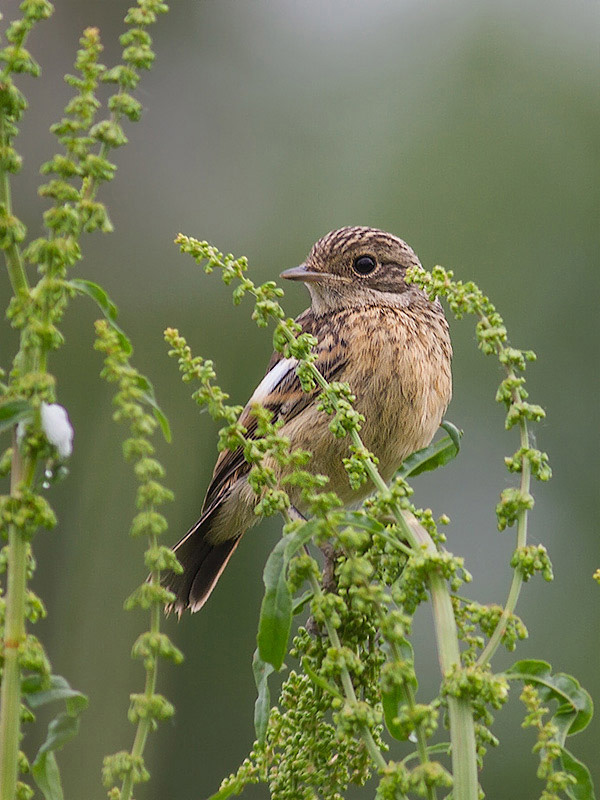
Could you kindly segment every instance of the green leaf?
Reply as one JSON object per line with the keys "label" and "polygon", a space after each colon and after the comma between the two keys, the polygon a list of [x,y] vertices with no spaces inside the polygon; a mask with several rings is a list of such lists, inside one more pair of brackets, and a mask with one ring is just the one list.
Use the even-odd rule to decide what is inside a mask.
{"label": "green leaf", "polygon": [[562,768],[573,776],[576,780],[576,784],[567,786],[564,792],[573,800],[595,800],[595,793],[591,775],[587,767],[564,748],[561,748],[561,754],[560,759]]}
{"label": "green leaf", "polygon": [[164,437],[167,442],[171,442],[171,434],[169,422],[166,416],[158,404],[155,397],[153,385],[144,375],[136,375],[136,383],[143,393],[143,399],[152,409],[153,413],[161,428]]}
{"label": "green leaf", "polygon": [[293,613],[293,601],[286,579],[287,565],[297,550],[309,541],[315,530],[315,522],[306,522],[299,530],[283,537],[276,545],[269,556],[263,572],[263,580],[265,587],[265,594],[262,602],[257,639],[260,658],[271,665],[277,670],[281,668],[287,649]]}
{"label": "green leaf", "polygon": [[399,475],[405,478],[413,477],[427,471],[431,471],[443,466],[455,458],[459,452],[462,433],[458,428],[448,421],[444,421],[441,426],[448,434],[427,447],[414,453],[405,460],[398,471]]}
{"label": "green leaf", "polygon": [[401,550],[406,553],[409,549],[403,542],[390,535],[386,532],[386,527],[380,522],[367,516],[364,508],[360,511],[350,511],[342,512],[340,517],[342,522],[356,528],[362,529],[379,536],[394,547]]}
{"label": "green leaf", "polygon": [[348,525],[366,530],[373,534],[379,534],[385,531],[385,526],[380,522],[372,518],[368,517],[364,510],[359,511],[347,511],[343,512],[343,522]]}
{"label": "green leaf", "polygon": [[274,669],[272,665],[262,660],[257,649],[254,654],[252,664],[254,677],[258,693],[257,699],[255,704],[254,719],[255,732],[259,746],[264,745],[270,711],[270,693],[268,685],[268,676],[273,673]]}
{"label": "green leaf", "polygon": [[118,309],[104,289],[97,284],[88,280],[73,278],[67,284],[79,293],[86,295],[95,301],[102,313],[110,324],[112,328],[118,335],[121,348],[127,355],[131,355],[132,351],[132,346],[129,339],[117,323],[116,320],[118,313]]}
{"label": "green leaf", "polygon": [[455,425],[448,420],[443,420],[439,427],[445,430],[455,444],[457,452],[460,450],[460,441],[463,435],[463,431],[455,426]]}
{"label": "green leaf", "polygon": [[385,723],[389,733],[394,738],[398,740],[403,741],[407,739],[406,730],[403,726],[399,726],[395,721],[398,716],[399,706],[406,703],[406,694],[402,686],[396,685],[389,691],[382,691],[382,705]]}
{"label": "green leaf", "polygon": [[294,600],[292,612],[293,616],[297,615],[303,611],[306,606],[313,598],[314,594],[311,590],[307,590],[299,597]]}
{"label": "green leaf", "polygon": [[225,800],[232,796],[241,794],[248,782],[240,778],[229,780],[225,787],[224,787],[208,798],[208,800]]}
{"label": "green leaf", "polygon": [[[395,685],[390,689],[386,691],[382,690],[382,705],[384,713],[384,718],[386,726],[390,734],[397,740],[404,741],[408,738],[406,734],[406,729],[395,722],[400,706],[408,704],[408,698],[406,688],[406,681],[401,685]],[[398,645],[404,659],[414,662],[414,653],[412,647],[406,640]]]}
{"label": "green leaf", "polygon": [[284,537],[278,542],[267,560],[263,574],[263,580],[265,587],[265,594],[262,602],[257,639],[259,653],[262,660],[269,663],[277,670],[281,668],[287,649],[293,611],[292,598],[286,579],[286,573],[287,561],[285,557],[285,549],[291,538],[291,534]]}
{"label": "green leaf", "polygon": [[535,685],[543,702],[554,700],[559,704],[553,718],[559,729],[559,741],[562,746],[567,735],[572,735],[581,731],[587,726],[593,715],[593,703],[589,694],[574,677],[563,673],[552,674],[552,666],[546,662],[538,660],[523,660],[515,663],[504,674],[506,678],[519,680]]}
{"label": "green leaf", "polygon": [[27,419],[33,414],[33,409],[28,401],[21,399],[10,400],[0,404],[0,433],[11,428],[20,421]]}
{"label": "green leaf", "polygon": [[81,693],[72,689],[63,677],[56,675],[51,675],[49,688],[42,689],[35,681],[24,682],[23,689],[25,699],[33,709],[51,702],[65,700],[66,710],[56,715],[49,725],[46,739],[40,748],[32,765],[32,774],[36,783],[43,794],[46,800],[63,800],[63,794],[59,771],[54,752],[60,749],[78,733],[80,713],[88,706],[88,698]]}

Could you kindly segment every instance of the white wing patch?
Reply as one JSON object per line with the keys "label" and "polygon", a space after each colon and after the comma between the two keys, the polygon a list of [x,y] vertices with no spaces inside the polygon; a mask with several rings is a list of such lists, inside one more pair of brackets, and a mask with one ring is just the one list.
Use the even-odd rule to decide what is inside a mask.
{"label": "white wing patch", "polygon": [[257,403],[264,404],[265,400],[290,372],[294,370],[298,363],[298,360],[294,358],[287,358],[280,361],[267,373],[255,390],[248,404]]}

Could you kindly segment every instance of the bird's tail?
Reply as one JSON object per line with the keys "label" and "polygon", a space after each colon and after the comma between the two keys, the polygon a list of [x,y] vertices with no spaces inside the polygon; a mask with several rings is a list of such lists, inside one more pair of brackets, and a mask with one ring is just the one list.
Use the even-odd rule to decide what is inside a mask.
{"label": "bird's tail", "polygon": [[178,559],[183,568],[183,572],[179,574],[170,571],[163,577],[162,584],[175,594],[175,600],[165,608],[167,612],[174,611],[179,615],[188,608],[193,612],[197,611],[205,604],[238,544],[243,532],[218,544],[211,544],[206,537],[213,526],[215,513],[219,511],[218,507],[205,512],[199,520],[177,544],[174,549]]}

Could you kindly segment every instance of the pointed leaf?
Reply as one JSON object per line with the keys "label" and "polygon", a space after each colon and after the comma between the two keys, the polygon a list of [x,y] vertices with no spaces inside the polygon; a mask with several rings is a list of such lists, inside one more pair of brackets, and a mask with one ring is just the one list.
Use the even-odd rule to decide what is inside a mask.
{"label": "pointed leaf", "polygon": [[164,437],[167,442],[171,442],[171,434],[169,422],[166,416],[158,404],[155,397],[153,385],[143,374],[136,376],[137,385],[142,391],[144,400],[152,409],[153,413],[161,428]]}
{"label": "pointed leaf", "polygon": [[66,711],[60,713],[49,723],[47,736],[32,765],[32,774],[36,783],[43,794],[46,800],[63,800],[63,794],[58,767],[54,753],[78,733],[80,713],[88,706],[88,699],[81,693],[71,688],[66,680],[62,676],[52,675],[50,679],[50,684],[47,689],[42,689],[33,681],[23,683],[24,697],[32,709],[59,700],[65,700]]}
{"label": "pointed leaf", "polygon": [[343,515],[343,519],[345,523],[354,527],[363,529],[375,534],[379,534],[385,530],[385,526],[380,522],[367,516],[364,509],[359,511],[346,511]]}
{"label": "pointed leaf", "polygon": [[329,694],[342,701],[345,699],[343,695],[335,686],[331,684],[324,678],[318,675],[310,666],[306,657],[302,659],[302,666],[304,671],[315,685],[319,687]]}
{"label": "pointed leaf", "polygon": [[292,612],[294,616],[301,613],[304,609],[307,604],[311,601],[314,595],[312,591],[308,590],[299,597],[294,600]]}
{"label": "pointed leaf", "polygon": [[414,453],[403,462],[398,472],[403,478],[413,477],[427,471],[431,471],[443,466],[456,457],[460,448],[460,439],[462,432],[448,421],[444,421],[441,426],[448,434],[427,447]]}
{"label": "pointed leaf", "polygon": [[315,521],[307,521],[296,531],[291,534],[289,534],[290,538],[285,548],[285,553],[286,565],[296,552],[309,542],[316,531],[317,525]]}
{"label": "pointed leaf", "polygon": [[[442,742],[427,747],[426,750],[428,755],[446,754],[447,755],[451,753],[451,742]],[[416,750],[404,758],[400,762],[403,766],[411,762],[409,761],[415,760],[419,758],[419,753]]]}
{"label": "pointed leaf", "polygon": [[[31,708],[37,708],[48,703],[61,700],[65,700],[69,712],[79,713],[87,707],[88,703],[87,697],[80,692],[71,688],[66,679],[58,675],[52,675],[50,678],[50,684],[45,689],[40,688],[41,684],[32,680],[23,683],[23,692],[27,701]],[[30,676],[33,679],[38,676]]]}
{"label": "pointed leaf", "polygon": [[64,800],[64,798],[58,765],[53,751],[49,751],[38,755],[32,766],[32,774],[35,782],[46,800]]}
{"label": "pointed leaf", "polygon": [[[382,688],[382,705],[384,713],[384,718],[386,726],[390,734],[397,740],[404,741],[408,738],[404,727],[399,725],[394,721],[397,719],[400,706],[407,704],[408,700],[406,682],[401,685],[395,685],[385,692]],[[403,659],[414,662],[414,653],[411,645],[406,639],[397,645]],[[416,678],[412,683],[413,689],[417,688]]]}
{"label": "pointed leaf", "polygon": [[270,702],[270,693],[268,683],[268,676],[273,673],[274,669],[272,665],[261,660],[258,649],[254,653],[252,665],[254,677],[258,693],[257,699],[255,703],[254,722],[256,736],[259,746],[264,745],[270,711],[271,707]]}
{"label": "pointed leaf", "polygon": [[262,602],[257,639],[260,658],[278,670],[281,668],[287,649],[293,612],[293,604],[286,577],[288,563],[295,553],[310,540],[315,531],[315,522],[306,522],[296,531],[285,536],[276,544],[266,563],[263,574],[263,580],[265,587],[265,594]]}
{"label": "pointed leaf", "polygon": [[69,285],[79,293],[86,295],[95,301],[104,316],[110,324],[114,331],[118,334],[121,347],[127,355],[131,355],[132,351],[132,346],[130,340],[116,322],[118,311],[117,307],[103,288],[93,282],[83,279],[74,278],[69,281]]}
{"label": "pointed leaf", "polygon": [[463,430],[458,428],[452,423],[448,420],[443,420],[439,427],[445,430],[450,437],[454,443],[458,452],[460,449],[460,441],[463,435]]}
{"label": "pointed leaf", "polygon": [[404,726],[399,726],[396,722],[400,705],[406,702],[406,694],[401,686],[396,685],[390,690],[386,691],[382,691],[382,704],[385,723],[388,731],[392,737],[403,742],[407,737]]}
{"label": "pointed leaf", "polygon": [[284,537],[278,542],[267,560],[263,574],[263,580],[265,587],[265,594],[262,601],[257,639],[259,653],[262,660],[269,663],[277,670],[281,668],[286,652],[291,626],[293,608],[291,595],[286,578],[287,561],[285,557],[285,549],[291,538],[291,534]]}
{"label": "pointed leaf", "polygon": [[593,713],[593,702],[588,692],[580,686],[579,682],[572,676],[562,673],[557,673],[553,675],[551,665],[544,661],[532,660],[522,660],[511,666],[504,674],[506,678],[521,680],[526,683],[535,684],[544,703],[554,699],[558,704],[558,708],[553,718],[559,729],[561,745],[568,734],[572,735],[583,730],[588,725]]}
{"label": "pointed leaf", "polygon": [[564,748],[561,748],[561,754],[560,759],[562,768],[573,776],[576,780],[576,784],[568,786],[565,790],[566,794],[573,800],[595,800],[595,793],[591,775],[587,767]]}

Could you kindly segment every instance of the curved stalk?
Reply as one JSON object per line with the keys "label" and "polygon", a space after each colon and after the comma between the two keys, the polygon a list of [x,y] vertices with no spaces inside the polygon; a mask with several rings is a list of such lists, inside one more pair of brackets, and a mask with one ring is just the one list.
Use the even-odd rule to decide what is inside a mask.
{"label": "curved stalk", "polygon": [[[482,666],[490,661],[500,644],[506,630],[507,624],[516,607],[523,582],[523,575],[517,566],[514,570],[507,600],[497,625],[484,649],[477,660],[477,666]],[[528,509],[522,508],[519,512],[517,518],[517,548],[524,547],[527,542]],[[529,494],[531,477],[531,466],[529,460],[523,457],[522,460],[520,489],[523,494]],[[521,448],[529,448],[529,438],[526,420],[520,420],[520,436]]]}

